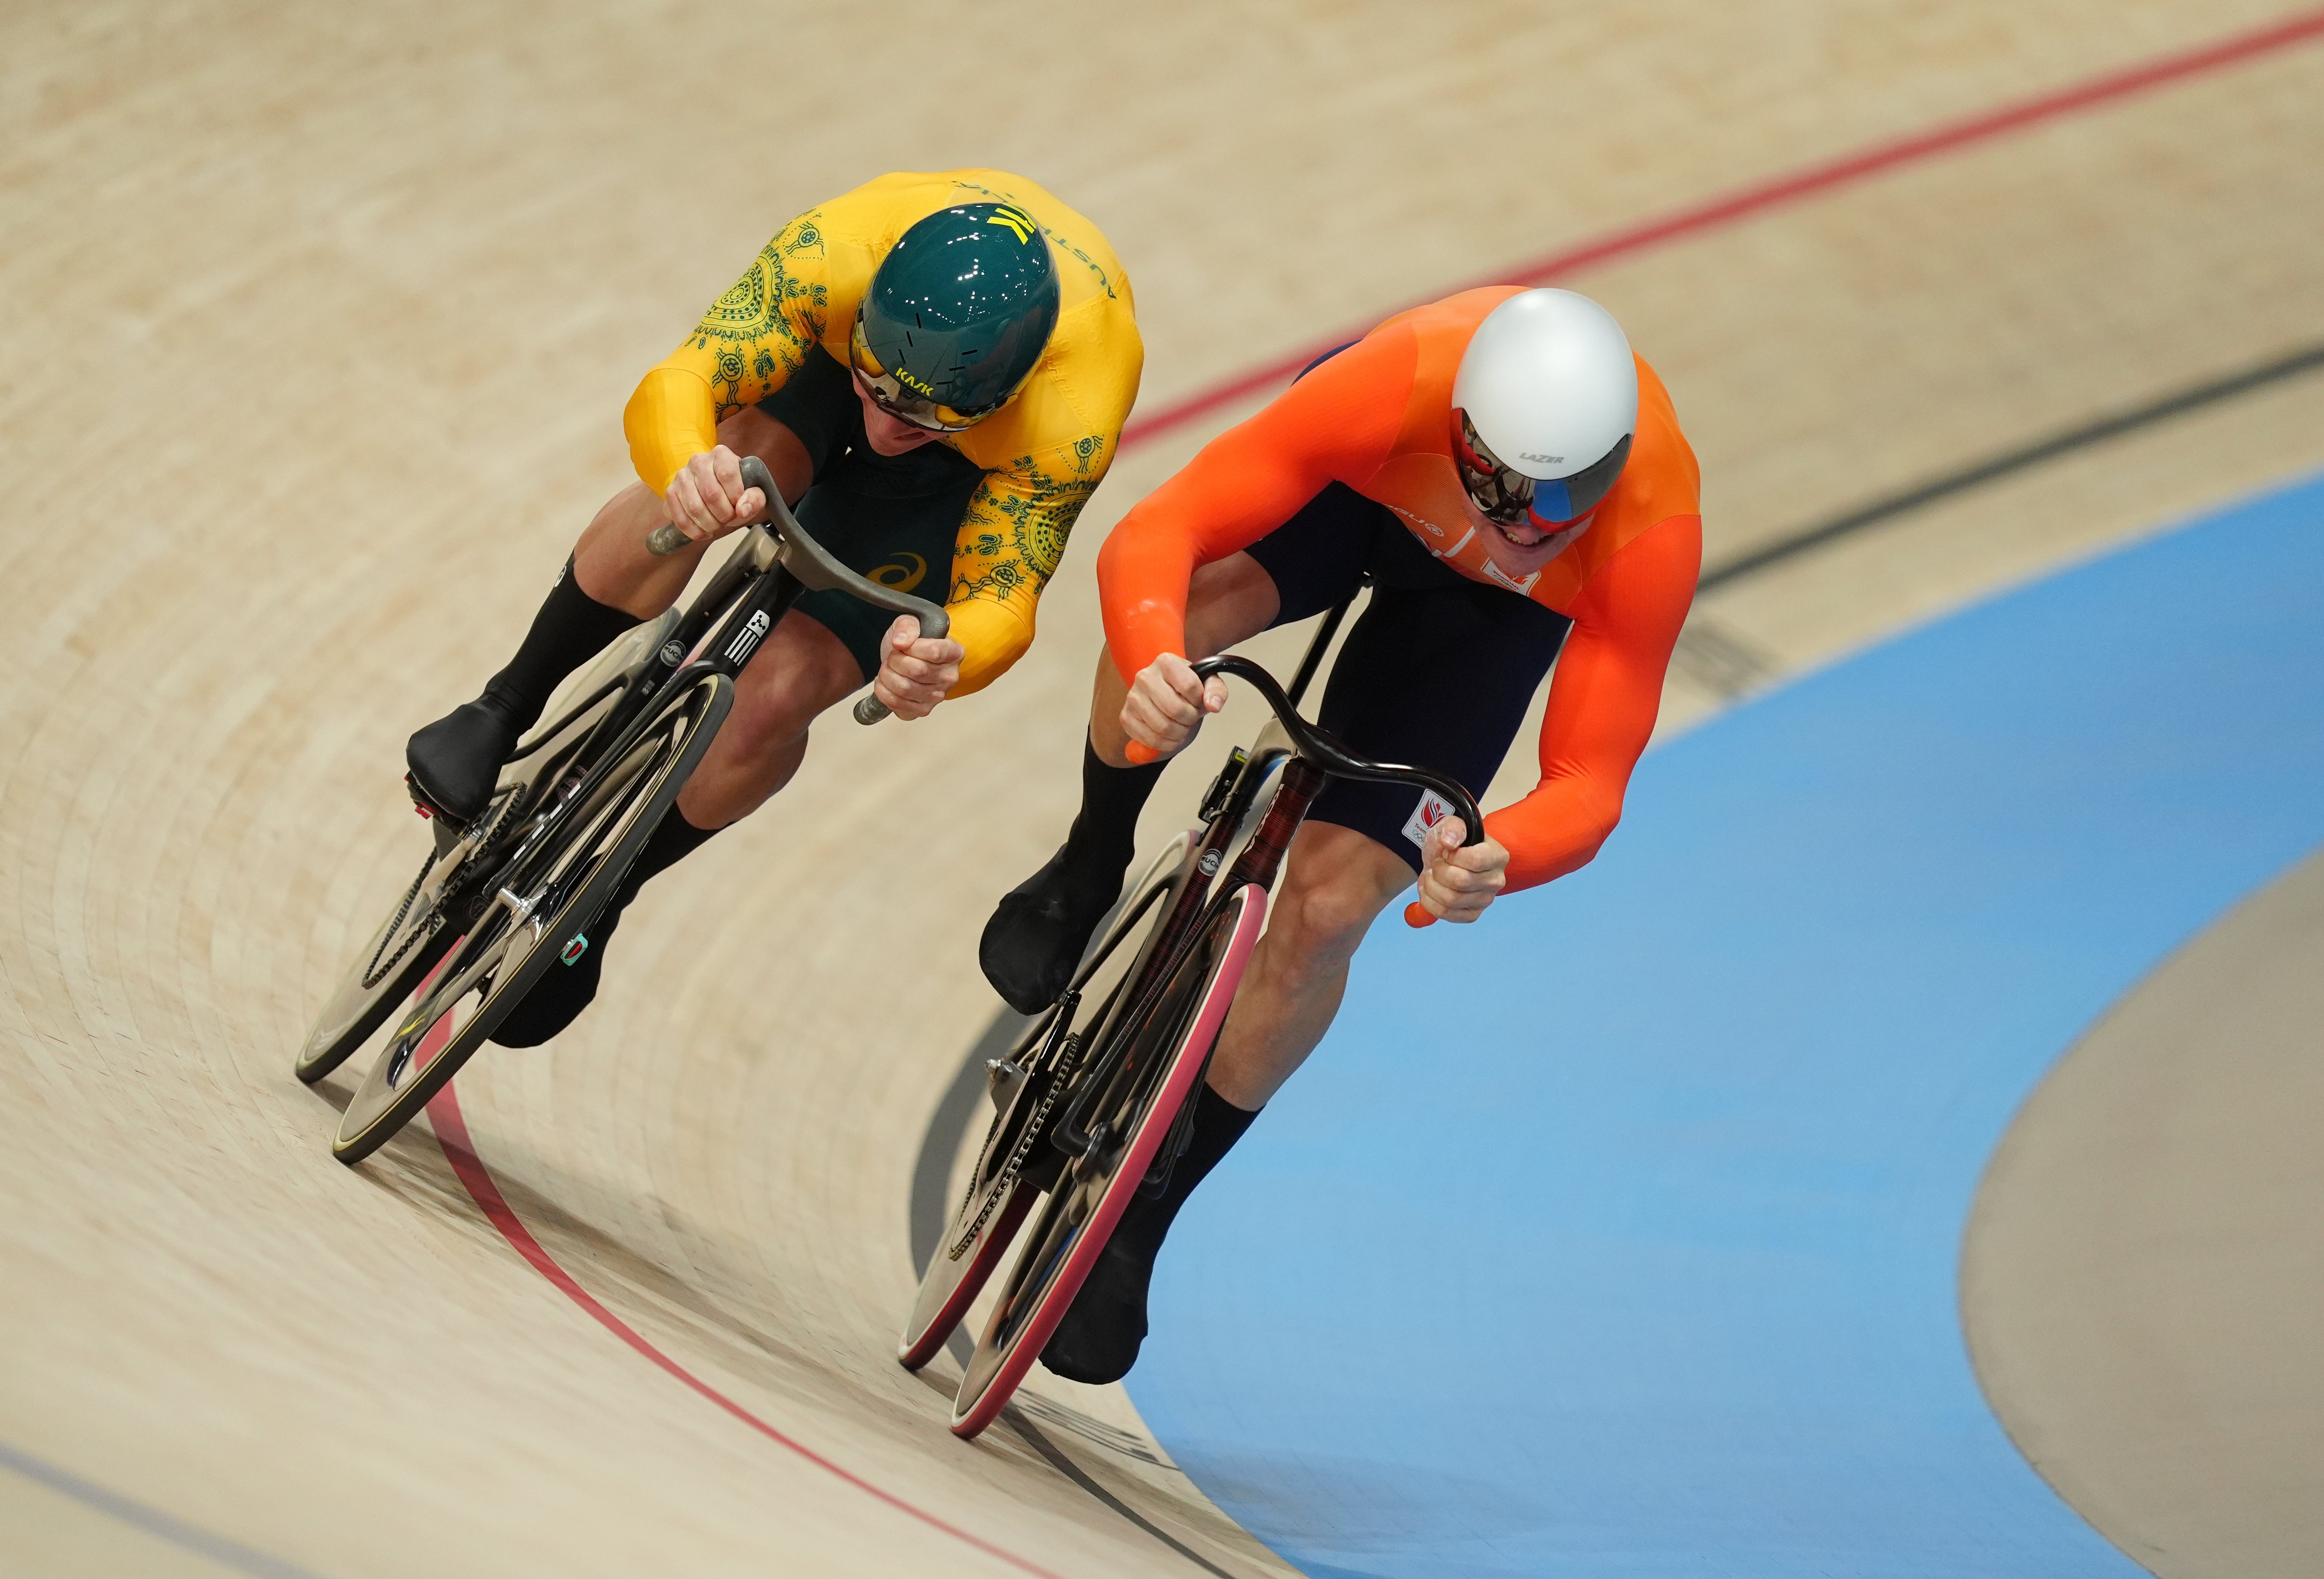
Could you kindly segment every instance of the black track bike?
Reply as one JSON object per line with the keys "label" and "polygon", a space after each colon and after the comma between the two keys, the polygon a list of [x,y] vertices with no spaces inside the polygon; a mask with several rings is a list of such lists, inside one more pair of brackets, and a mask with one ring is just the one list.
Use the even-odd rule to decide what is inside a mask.
{"label": "black track bike", "polygon": [[969,1181],[927,1271],[898,1349],[901,1363],[916,1370],[940,1351],[1021,1234],[1024,1245],[1008,1270],[959,1387],[951,1424],[954,1434],[972,1438],[996,1418],[1063,1318],[1135,1191],[1159,1194],[1188,1140],[1195,1092],[1264,922],[1270,891],[1296,829],[1331,776],[1401,782],[1436,792],[1463,820],[1469,845],[1483,836],[1476,803],[1458,781],[1426,770],[1364,761],[1300,716],[1296,707],[1346,610],[1344,604],[1323,623],[1288,694],[1257,663],[1231,655],[1195,662],[1197,675],[1230,674],[1252,685],[1276,714],[1251,746],[1233,751],[1203,800],[1198,825],[1176,836],[1129,887],[1065,992],[989,1070],[995,1112]]}
{"label": "black track bike", "polygon": [[[766,519],[752,526],[697,596],[620,638],[564,685],[544,722],[521,739],[484,812],[464,826],[433,814],[434,847],[325,1004],[295,1062],[298,1077],[311,1084],[329,1074],[393,1019],[378,1054],[346,1109],[332,1150],[351,1165],[383,1145],[425,1106],[549,969],[577,962],[588,946],[587,933],[710,745],[732,706],[735,678],[791,604],[807,588],[833,588],[917,619],[923,637],[946,635],[949,618],[938,605],[873,583],[838,563],[792,519],[762,462],[743,459],[742,477],[770,502]],[[656,554],[684,547],[684,534],[665,524],[648,540]],[[876,723],[888,710],[869,695],[853,710],[860,723]],[[423,816],[435,811],[414,791]]]}

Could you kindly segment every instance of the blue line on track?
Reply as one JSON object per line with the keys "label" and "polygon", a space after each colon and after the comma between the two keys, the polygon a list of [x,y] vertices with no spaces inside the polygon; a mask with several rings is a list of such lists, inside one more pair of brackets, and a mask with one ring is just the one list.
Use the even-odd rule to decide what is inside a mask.
{"label": "blue line on track", "polygon": [[1160,1265],[1135,1399],[1172,1455],[1229,1512],[1314,1576],[1673,1575],[2070,1579],[2139,1573],[2056,1497],[2015,1452],[1981,1399],[1957,1323],[1958,1246],[1980,1171],[2017,1106],[2071,1040],[2180,942],[2324,839],[2324,478],[2250,502],[1942,620],[1739,709],[1651,754],[1635,780],[1624,827],[1590,869],[1499,905],[1475,928],[1376,928],[1331,1038],[1187,1210]]}
{"label": "blue line on track", "polygon": [[316,1579],[309,1570],[217,1535],[80,1477],[0,1442],[0,1469],[8,1470],[144,1533],[205,1558],[230,1571],[252,1575],[254,1579]]}

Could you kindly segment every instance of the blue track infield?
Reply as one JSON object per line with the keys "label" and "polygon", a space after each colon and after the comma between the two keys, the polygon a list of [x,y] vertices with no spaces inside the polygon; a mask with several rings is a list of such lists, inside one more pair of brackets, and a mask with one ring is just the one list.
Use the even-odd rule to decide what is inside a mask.
{"label": "blue track infield", "polygon": [[1983,1402],[1958,1328],[1956,1256],[1979,1173],[2020,1102],[2079,1034],[2175,946],[2324,839],[2324,478],[2250,502],[1923,628],[1733,713],[1650,755],[1635,779],[1623,828],[1590,869],[1497,906],[1475,928],[1378,927],[1331,1038],[1187,1210],[1157,1274],[1151,1338],[1130,1388],[1147,1419],[1199,1486],[1312,1575],[2080,1576],[2140,1573],[2056,1497],[2015,1451]]}

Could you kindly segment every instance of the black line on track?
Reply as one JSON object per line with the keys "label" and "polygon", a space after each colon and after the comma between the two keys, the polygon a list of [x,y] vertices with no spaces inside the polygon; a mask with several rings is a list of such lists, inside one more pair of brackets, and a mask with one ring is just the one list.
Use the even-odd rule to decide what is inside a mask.
{"label": "black line on track", "polygon": [[[1698,596],[1929,505],[2081,449],[2323,368],[2324,343],[2317,343],[2012,449],[1808,526],[1702,573]],[[982,1087],[983,1061],[1002,1052],[1028,1020],[1004,1007],[978,1039],[933,1113],[914,1167],[908,1206],[909,1243],[916,1272],[923,1273],[945,1228],[949,1169]],[[1216,1574],[1218,1569],[1153,1526],[1087,1477],[1028,1424],[1012,1403],[1003,1414],[1044,1458],[1108,1506]],[[966,1363],[964,1334],[955,1330],[946,1347]]]}
{"label": "black line on track", "polygon": [[1002,1417],[1052,1466],[1114,1512],[1219,1579],[1238,1579],[1231,1572],[1209,1560],[1143,1517],[1094,1480],[1026,1418],[1023,1411],[1013,1402],[1003,1407]]}
{"label": "black line on track", "polygon": [[1805,528],[1705,571],[1697,584],[1699,595],[1950,497],[2114,438],[2151,427],[2250,392],[2324,368],[2324,344],[2315,344],[2251,367],[2179,391],[1975,463]]}

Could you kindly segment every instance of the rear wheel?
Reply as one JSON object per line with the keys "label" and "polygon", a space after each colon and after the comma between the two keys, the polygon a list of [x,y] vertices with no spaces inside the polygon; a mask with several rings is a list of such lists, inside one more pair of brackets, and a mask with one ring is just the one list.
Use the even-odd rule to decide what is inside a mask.
{"label": "rear wheel", "polygon": [[1094,1144],[1088,1155],[1069,1159],[1037,1216],[967,1368],[955,1401],[952,1430],[972,1438],[997,1417],[1062,1320],[1135,1191],[1140,1187],[1203,1070],[1264,922],[1266,891],[1250,884],[1217,902],[1197,939],[1163,985],[1143,1020],[1117,1032],[1131,1039],[1109,1091],[1088,1115]]}
{"label": "rear wheel", "polygon": [[544,844],[494,895],[468,929],[447,947],[350,1102],[334,1143],[334,1155],[351,1166],[376,1150],[420,1112],[573,941],[592,925],[650,834],[669,808],[731,706],[733,681],[711,674],[661,703],[651,725],[562,817]]}

